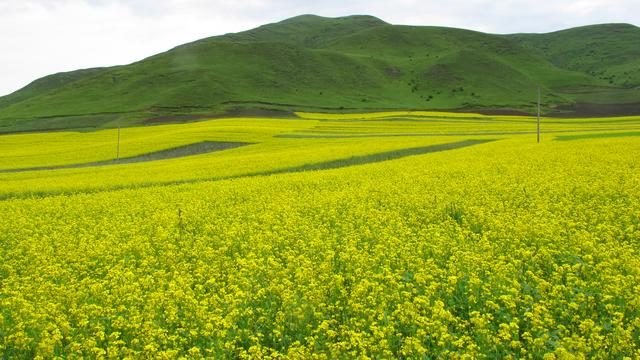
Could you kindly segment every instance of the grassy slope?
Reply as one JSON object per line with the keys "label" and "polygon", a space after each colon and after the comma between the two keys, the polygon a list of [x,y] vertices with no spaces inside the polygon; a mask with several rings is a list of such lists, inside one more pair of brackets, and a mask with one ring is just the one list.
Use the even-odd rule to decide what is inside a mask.
{"label": "grassy slope", "polygon": [[522,34],[510,36],[519,43],[540,53],[558,67],[586,73],[605,81],[612,86],[622,86],[631,87],[640,85],[640,28],[627,24],[604,24],[576,28],[545,34]]}
{"label": "grassy slope", "polygon": [[49,75],[34,81],[18,91],[6,96],[0,98],[0,108],[2,108],[21,101],[61,88],[78,80],[95,76],[107,70],[104,68],[95,68],[93,69],[86,69]]}
{"label": "grassy slope", "polygon": [[[408,81],[412,91],[421,95],[421,98],[432,96],[431,101],[426,107],[450,109],[464,107],[500,107],[509,106],[527,109],[532,94],[540,83],[547,88],[548,99],[550,103],[568,101],[553,93],[553,88],[559,84],[580,84],[595,85],[599,82],[584,74],[557,68],[541,57],[530,50],[516,45],[509,39],[466,30],[430,27],[388,26],[364,31],[342,39],[331,46],[343,52],[347,52],[353,49],[362,56],[369,54],[375,54],[391,65],[390,69],[404,69],[407,73],[400,77]],[[422,108],[426,105],[418,103]]]}
{"label": "grassy slope", "polygon": [[[305,15],[240,33],[214,37],[187,44],[130,65],[53,75],[37,81],[16,93],[0,99],[0,132],[39,129],[111,127],[117,124],[135,124],[146,118],[170,114],[199,113],[220,113],[230,109],[264,107],[302,110],[403,109],[510,108],[532,110],[532,96],[538,84],[543,84],[546,108],[591,98],[601,102],[632,102],[638,91],[631,89],[640,83],[633,70],[638,58],[629,48],[640,35],[640,29],[630,26],[612,25],[588,27],[589,35],[600,40],[587,44],[583,40],[585,28],[550,34],[501,36],[449,28],[394,26],[369,16],[355,16],[336,19]],[[600,56],[598,62],[586,62],[595,47],[604,54],[616,50],[616,59]],[[610,85],[611,75],[603,76],[600,71],[619,71]],[[548,51],[539,49],[547,42],[553,45]],[[611,38],[617,39],[613,46],[606,41]],[[613,94],[610,101],[602,94]]]}
{"label": "grassy slope", "polygon": [[580,27],[546,34],[521,34],[510,36],[521,45],[541,54],[557,67],[587,74],[605,83],[603,87],[572,86],[566,83],[564,89],[557,89],[562,92],[573,95],[577,102],[598,103],[617,103],[638,102],[640,98],[640,28],[627,24],[604,24]]}

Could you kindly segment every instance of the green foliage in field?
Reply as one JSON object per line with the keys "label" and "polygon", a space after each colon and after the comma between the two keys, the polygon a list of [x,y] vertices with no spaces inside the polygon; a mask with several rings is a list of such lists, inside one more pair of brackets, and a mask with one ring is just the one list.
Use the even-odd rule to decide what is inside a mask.
{"label": "green foliage in field", "polygon": [[[639,143],[635,137],[586,138],[580,141],[554,141],[556,133],[545,134],[540,145],[532,134],[511,134],[535,126],[531,118],[435,115],[390,113],[345,115],[299,114],[308,120],[224,120],[141,129],[138,138],[148,150],[209,139],[255,141],[256,145],[178,159],[81,169],[2,174],[3,193],[10,189],[27,196],[31,190],[43,190],[39,197],[0,200],[0,358],[175,358],[179,357],[332,359],[371,358],[640,358],[640,198]],[[257,170],[325,162],[418,147],[478,139],[499,139],[466,147],[332,169],[265,176],[241,177]],[[16,166],[46,162],[45,153],[52,148],[73,148],[84,161],[108,156],[97,145],[95,158],[78,139],[114,135],[112,130],[100,133],[56,133],[10,136],[23,145],[32,140],[32,154],[13,154]],[[638,131],[638,118],[552,121],[545,130],[583,134]],[[370,134],[367,138],[286,138],[286,134]],[[140,181],[157,179],[169,181],[192,179],[194,183],[134,188]],[[45,193],[67,185],[78,194],[54,195]],[[238,178],[214,181],[194,181],[228,174],[236,174]],[[472,135],[447,135],[446,126],[458,134],[461,122]],[[132,188],[104,192],[116,181]],[[439,133],[438,136],[404,136],[408,133]],[[506,135],[481,135],[488,130]]]}
{"label": "green foliage in field", "polygon": [[558,111],[555,106],[581,102],[601,104],[637,103],[640,95],[637,50],[640,46],[640,29],[629,25],[604,25],[540,35],[497,35],[447,28],[390,25],[374,17],[358,16],[332,19],[313,16],[301,16],[245,32],[203,39],[129,65],[59,74],[40,79],[20,91],[0,99],[0,132],[53,129],[85,129],[137,124],[149,118],[170,115],[222,113],[229,110],[266,108],[289,110],[343,111],[393,109],[413,109],[508,108],[533,112],[537,85],[543,86],[543,103],[547,112]]}

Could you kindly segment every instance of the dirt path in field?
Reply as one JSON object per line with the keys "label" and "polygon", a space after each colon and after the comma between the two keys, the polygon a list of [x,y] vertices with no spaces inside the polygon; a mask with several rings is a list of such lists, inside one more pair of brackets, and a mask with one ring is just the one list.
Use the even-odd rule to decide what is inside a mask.
{"label": "dirt path in field", "polygon": [[158,160],[171,159],[219,151],[236,148],[253,144],[242,142],[225,142],[206,141],[177,147],[140,155],[131,157],[94,162],[87,163],[52,166],[35,167],[15,169],[8,169],[0,170],[0,173],[11,173],[31,171],[46,170],[92,167],[154,161]]}
{"label": "dirt path in field", "polygon": [[88,188],[69,191],[54,191],[0,194],[0,201],[17,198],[49,197],[69,193],[95,193],[109,191],[114,191],[132,188],[143,188],[157,186],[167,186],[198,183],[264,176],[319,170],[326,170],[386,161],[417,155],[452,150],[486,143],[495,141],[498,139],[483,139],[481,140],[467,140],[449,143],[402,149],[366,155],[357,156],[309,164],[264,171],[260,171],[229,176],[224,176],[181,180],[161,182],[153,182],[131,185],[118,185],[109,187],[92,189]]}
{"label": "dirt path in field", "polygon": [[255,175],[266,175],[307,171],[332,169],[350,166],[360,165],[385,161],[392,160],[415,155],[452,150],[485,143],[495,141],[494,139],[484,139],[482,140],[466,140],[457,142],[433,145],[395,150],[367,155],[355,156],[348,158],[333,160],[312,164],[308,164],[275,170],[265,173],[259,173]]}

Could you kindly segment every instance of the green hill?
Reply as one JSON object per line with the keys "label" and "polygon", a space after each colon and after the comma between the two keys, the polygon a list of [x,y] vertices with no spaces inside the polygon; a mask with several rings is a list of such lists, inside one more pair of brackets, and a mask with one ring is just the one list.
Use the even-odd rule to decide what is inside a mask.
{"label": "green hill", "polygon": [[0,98],[0,132],[25,131],[36,129],[93,128],[171,120],[185,120],[207,115],[252,112],[259,110],[286,110],[361,111],[391,109],[420,109],[533,112],[537,86],[542,86],[545,114],[571,114],[589,109],[595,113],[626,113],[640,111],[640,29],[632,25],[616,24],[598,25],[545,34],[494,35],[452,28],[391,25],[369,15],[332,18],[304,15],[239,33],[213,37],[187,44],[129,65],[56,74],[38,80],[13,94]]}
{"label": "green hill", "polygon": [[546,34],[535,35],[527,34],[510,36],[519,44],[540,53],[553,64],[558,67],[588,74],[601,80],[605,80],[610,85],[615,86],[632,87],[640,84],[640,28],[627,24],[606,24],[582,27]]}

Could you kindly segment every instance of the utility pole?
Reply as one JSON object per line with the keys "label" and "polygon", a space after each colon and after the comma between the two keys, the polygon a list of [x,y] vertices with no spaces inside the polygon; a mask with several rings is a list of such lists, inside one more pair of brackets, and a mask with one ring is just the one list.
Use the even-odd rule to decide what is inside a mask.
{"label": "utility pole", "polygon": [[538,92],[537,111],[537,143],[540,143],[540,111],[541,103],[540,105],[541,99],[541,90],[539,85],[538,88]]}
{"label": "utility pole", "polygon": [[119,161],[120,151],[120,125],[118,125],[117,136],[117,156],[116,160]]}

